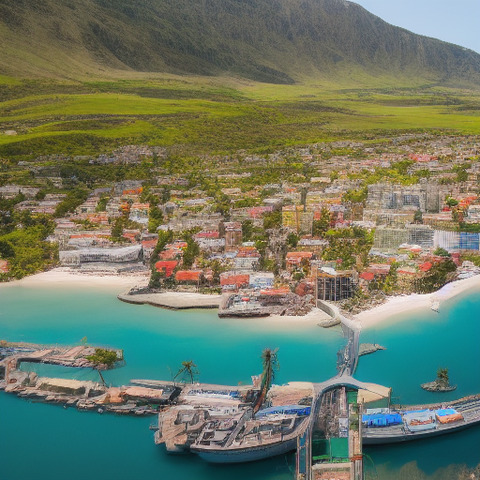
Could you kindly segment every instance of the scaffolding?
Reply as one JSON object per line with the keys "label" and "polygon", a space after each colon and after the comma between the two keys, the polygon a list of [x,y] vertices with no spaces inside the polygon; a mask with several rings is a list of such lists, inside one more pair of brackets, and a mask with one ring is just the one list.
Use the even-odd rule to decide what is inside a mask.
{"label": "scaffolding", "polygon": [[409,242],[409,232],[404,228],[394,228],[378,227],[375,231],[373,248],[377,250],[384,251],[394,251],[398,249],[400,245],[404,244]]}
{"label": "scaffolding", "polygon": [[408,239],[408,243],[411,245],[417,245],[425,249],[433,247],[434,243],[434,230],[430,226],[426,225],[410,224],[412,225],[407,225]]}
{"label": "scaffolding", "polygon": [[325,301],[339,301],[351,298],[354,294],[357,286],[356,275],[354,271],[338,271],[334,273],[328,273],[319,271],[317,275],[317,299]]}

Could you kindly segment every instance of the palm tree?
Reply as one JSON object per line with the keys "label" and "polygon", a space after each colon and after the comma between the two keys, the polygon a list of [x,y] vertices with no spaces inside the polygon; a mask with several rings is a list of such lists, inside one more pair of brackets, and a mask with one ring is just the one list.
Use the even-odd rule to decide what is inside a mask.
{"label": "palm tree", "polygon": [[442,385],[444,386],[448,386],[449,384],[449,377],[448,368],[439,368],[437,371],[437,382]]}
{"label": "palm tree", "polygon": [[260,391],[254,406],[254,414],[258,411],[262,405],[270,388],[275,376],[275,371],[279,369],[279,364],[277,354],[278,349],[272,350],[269,347],[263,350],[261,358],[262,358],[263,368],[261,384]]}
{"label": "palm tree", "polygon": [[174,382],[178,377],[185,376],[186,376],[190,378],[190,383],[194,384],[194,377],[199,375],[200,372],[198,370],[196,365],[192,360],[188,361],[184,361],[182,362],[182,366],[178,371],[174,377]]}

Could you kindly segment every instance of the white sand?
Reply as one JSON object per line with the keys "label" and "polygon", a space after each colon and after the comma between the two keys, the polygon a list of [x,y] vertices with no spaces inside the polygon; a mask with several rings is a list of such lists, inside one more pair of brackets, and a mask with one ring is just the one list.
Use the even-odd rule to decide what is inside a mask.
{"label": "white sand", "polygon": [[118,295],[118,298],[129,303],[148,304],[154,306],[178,309],[191,308],[218,308],[221,302],[221,295],[210,295],[197,293],[183,292],[163,292],[161,293],[138,294],[132,295],[124,294]]}
{"label": "white sand", "polygon": [[332,318],[322,310],[317,308],[313,308],[308,314],[301,316],[275,315],[271,315],[267,317],[261,317],[260,319],[256,319],[263,323],[282,324],[286,324],[299,325],[297,324],[313,325],[325,320],[329,320]]}
{"label": "white sand", "polygon": [[26,277],[20,280],[15,280],[11,282],[0,284],[0,288],[10,285],[39,286],[50,286],[56,288],[62,286],[109,286],[123,288],[132,287],[138,284],[148,282],[148,278],[143,275],[114,275],[82,274],[73,272],[63,268],[58,268],[38,274]]}
{"label": "white sand", "polygon": [[383,304],[355,315],[354,319],[361,324],[362,329],[372,327],[384,322],[388,319],[399,314],[412,313],[419,310],[431,309],[433,303],[438,302],[440,311],[444,301],[472,289],[480,289],[480,274],[470,278],[453,282],[446,285],[441,289],[435,293],[422,295],[418,294],[406,295],[391,297],[387,302]]}

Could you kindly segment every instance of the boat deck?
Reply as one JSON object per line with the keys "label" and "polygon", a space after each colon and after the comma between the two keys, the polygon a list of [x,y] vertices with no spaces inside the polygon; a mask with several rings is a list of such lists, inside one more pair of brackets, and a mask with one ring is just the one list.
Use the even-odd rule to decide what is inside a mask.
{"label": "boat deck", "polygon": [[[405,425],[396,425],[384,427],[364,427],[362,436],[364,444],[389,443],[393,443],[407,441],[455,432],[475,425],[480,424],[480,398],[475,397],[470,399],[463,399],[452,403],[455,409],[463,415],[463,420],[447,424],[436,423],[436,428],[429,430],[413,432],[409,431]],[[414,408],[420,409],[421,405]]]}

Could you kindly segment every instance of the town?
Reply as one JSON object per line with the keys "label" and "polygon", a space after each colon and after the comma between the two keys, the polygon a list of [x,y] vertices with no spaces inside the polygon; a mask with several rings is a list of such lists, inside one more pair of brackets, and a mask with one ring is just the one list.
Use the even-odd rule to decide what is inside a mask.
{"label": "town", "polygon": [[467,278],[480,272],[480,200],[478,182],[480,173],[479,138],[408,134],[381,142],[331,142],[259,155],[240,152],[235,156],[191,159],[177,158],[163,148],[130,146],[97,158],[50,156],[20,161],[4,161],[0,181],[2,220],[0,243],[0,280],[7,280],[59,266],[82,274],[139,275],[139,285],[129,295],[135,304],[135,295],[169,291],[223,296],[205,303],[220,307],[219,316],[306,315],[315,305],[315,299],[338,303],[344,313],[355,313],[384,301],[388,295],[433,292],[452,280]]}

